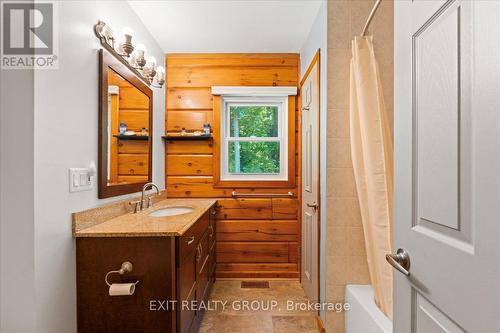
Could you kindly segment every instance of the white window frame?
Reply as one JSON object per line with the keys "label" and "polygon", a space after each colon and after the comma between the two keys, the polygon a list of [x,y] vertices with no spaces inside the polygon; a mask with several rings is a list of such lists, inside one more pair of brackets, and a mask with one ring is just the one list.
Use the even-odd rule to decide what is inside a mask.
{"label": "white window frame", "polygon": [[[220,126],[221,130],[221,168],[220,173],[222,181],[288,181],[288,96],[271,96],[267,95],[259,96],[251,95],[253,96],[222,96],[221,101],[221,122]],[[229,143],[234,141],[243,142],[280,142],[280,172],[271,174],[253,173],[229,173],[229,158],[228,153]],[[242,137],[234,138],[230,136],[230,106],[277,106],[278,110],[278,137]]]}

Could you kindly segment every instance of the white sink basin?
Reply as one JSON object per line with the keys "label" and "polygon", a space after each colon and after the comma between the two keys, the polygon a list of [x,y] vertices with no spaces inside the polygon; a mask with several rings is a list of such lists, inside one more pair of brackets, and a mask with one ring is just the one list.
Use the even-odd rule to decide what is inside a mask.
{"label": "white sink basin", "polygon": [[179,215],[190,213],[194,211],[194,209],[190,207],[179,206],[177,207],[170,207],[159,209],[150,213],[149,216],[156,217],[174,216]]}

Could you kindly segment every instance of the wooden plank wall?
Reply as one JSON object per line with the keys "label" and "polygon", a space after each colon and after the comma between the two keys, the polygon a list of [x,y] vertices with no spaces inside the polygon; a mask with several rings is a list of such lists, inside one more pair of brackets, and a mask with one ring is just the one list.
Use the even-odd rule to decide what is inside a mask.
{"label": "wooden plank wall", "polygon": [[[127,129],[140,132],[143,127],[149,130],[149,101],[148,97],[114,72],[110,71],[108,78],[108,85],[115,85],[119,87],[119,97],[117,102],[118,112],[118,116],[116,122],[112,120],[112,134],[119,134],[119,123],[126,123]],[[116,170],[116,175],[118,183],[129,182],[133,183],[140,182],[148,181],[148,141],[121,140],[111,137],[112,156],[111,157],[111,170]]]}
{"label": "wooden plank wall", "polygon": [[[286,193],[290,191],[297,197],[298,187],[284,188],[234,189],[213,187],[213,166],[212,143],[207,141],[166,142],[166,184],[169,197],[218,198],[217,229],[217,277],[222,278],[299,278],[299,199],[277,198],[250,198],[235,199],[231,198],[231,191],[262,193]],[[167,54],[166,59],[167,70],[166,107],[166,128],[169,133],[178,132],[183,126],[188,130],[201,130],[203,123],[208,122],[212,123],[213,115],[213,102],[210,88],[217,85],[234,86],[298,86],[299,66],[299,56],[295,54]],[[297,160],[298,152],[289,159]],[[301,168],[297,164],[296,171]],[[300,180],[297,173],[298,185]]]}

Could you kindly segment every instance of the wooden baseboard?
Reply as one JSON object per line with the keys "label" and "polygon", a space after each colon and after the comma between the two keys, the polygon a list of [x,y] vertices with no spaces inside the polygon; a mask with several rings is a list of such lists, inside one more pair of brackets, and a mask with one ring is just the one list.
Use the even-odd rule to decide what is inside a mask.
{"label": "wooden baseboard", "polygon": [[251,279],[255,278],[268,279],[299,279],[299,272],[291,272],[265,271],[261,272],[243,271],[217,271],[216,275],[218,279],[221,278],[244,279]]}
{"label": "wooden baseboard", "polygon": [[226,277],[228,278],[224,277],[223,278],[217,277],[216,280],[219,281],[243,281],[241,280],[250,281],[298,281],[300,280],[297,278],[272,278],[256,277],[244,278]]}

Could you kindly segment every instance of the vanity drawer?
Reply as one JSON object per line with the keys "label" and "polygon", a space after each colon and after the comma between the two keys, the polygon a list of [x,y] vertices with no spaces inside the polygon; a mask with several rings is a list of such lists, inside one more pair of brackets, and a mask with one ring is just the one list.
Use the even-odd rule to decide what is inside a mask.
{"label": "vanity drawer", "polygon": [[184,235],[178,238],[178,244],[177,248],[178,250],[179,261],[181,261],[196,248],[198,244],[205,232],[208,228],[209,222],[209,212],[206,212],[194,225],[189,228]]}

